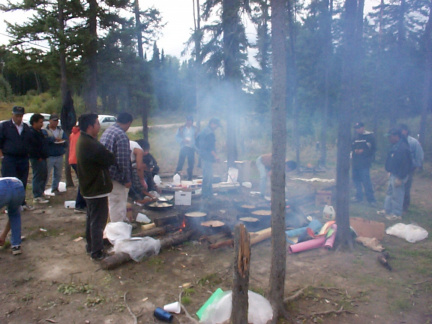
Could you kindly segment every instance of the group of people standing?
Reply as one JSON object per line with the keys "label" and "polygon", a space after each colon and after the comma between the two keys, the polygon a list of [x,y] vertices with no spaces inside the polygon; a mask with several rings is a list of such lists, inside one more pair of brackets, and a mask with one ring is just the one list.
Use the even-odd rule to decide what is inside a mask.
{"label": "group of people standing", "polygon": [[[401,219],[403,211],[407,210],[410,204],[410,193],[415,170],[422,167],[424,153],[420,143],[413,137],[409,135],[409,127],[405,124],[401,124],[396,128],[392,128],[387,134],[391,147],[387,155],[385,166],[385,170],[389,173],[389,178],[386,196],[384,202],[384,210],[380,212],[389,220],[394,220]],[[370,168],[375,156],[376,150],[376,141],[373,133],[365,130],[364,123],[359,122],[354,125],[355,133],[354,140],[352,144],[352,178],[356,190],[356,194],[353,201],[359,203],[363,201],[363,194],[371,206],[376,207],[376,201],[370,175]]]}
{"label": "group of people standing", "polygon": [[33,206],[26,204],[25,193],[29,172],[29,161],[32,167],[33,172],[32,189],[35,203],[48,203],[49,200],[45,198],[44,194],[46,183],[50,174],[54,170],[51,189],[53,193],[59,192],[58,187],[61,178],[63,161],[63,155],[65,154],[67,137],[58,124],[59,117],[55,114],[51,115],[47,127],[43,127],[44,117],[40,114],[33,114],[30,120],[31,127],[23,123],[24,107],[14,106],[12,110],[12,118],[0,124],[0,156],[2,160],[1,174],[2,172],[1,186],[4,191],[1,196],[1,207],[8,206],[8,222],[0,237],[0,245],[3,245],[8,231],[12,229],[12,253],[16,255],[21,253],[21,237],[20,233],[21,227],[21,210],[34,210]]}

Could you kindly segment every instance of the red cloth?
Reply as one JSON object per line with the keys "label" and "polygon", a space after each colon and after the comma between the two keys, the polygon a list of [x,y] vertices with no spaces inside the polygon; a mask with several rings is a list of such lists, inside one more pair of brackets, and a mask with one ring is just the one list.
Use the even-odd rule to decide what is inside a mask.
{"label": "red cloth", "polygon": [[76,150],[76,146],[80,133],[79,127],[75,126],[72,129],[71,136],[70,134],[69,141],[69,164],[77,164]]}

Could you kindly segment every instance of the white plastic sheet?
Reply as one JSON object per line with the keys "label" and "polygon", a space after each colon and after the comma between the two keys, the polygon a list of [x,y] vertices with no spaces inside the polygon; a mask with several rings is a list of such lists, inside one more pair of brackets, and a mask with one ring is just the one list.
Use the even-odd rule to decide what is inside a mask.
{"label": "white plastic sheet", "polygon": [[132,238],[120,240],[115,243],[113,250],[116,253],[121,253],[119,252],[127,253],[133,260],[137,262],[141,261],[144,257],[148,257],[150,256],[159,254],[161,246],[160,241],[149,237],[144,237],[142,238]]}
{"label": "white plastic sheet", "polygon": [[[206,308],[202,315],[200,323],[207,324],[219,324],[224,322],[230,318],[232,307],[232,291],[226,291],[224,295]],[[273,312],[269,301],[262,296],[249,290],[248,293],[249,302],[248,313],[248,323],[257,324],[265,324],[273,318]]]}
{"label": "white plastic sheet", "polygon": [[111,222],[106,225],[104,232],[104,236],[109,240],[111,244],[115,245],[116,242],[120,240],[127,239],[131,238],[132,229],[132,225],[128,224],[124,222]]}
{"label": "white plastic sheet", "polygon": [[411,243],[414,243],[422,240],[428,237],[428,232],[423,228],[417,225],[412,224],[408,224],[398,223],[386,229],[386,233],[389,235],[393,235],[402,238]]}

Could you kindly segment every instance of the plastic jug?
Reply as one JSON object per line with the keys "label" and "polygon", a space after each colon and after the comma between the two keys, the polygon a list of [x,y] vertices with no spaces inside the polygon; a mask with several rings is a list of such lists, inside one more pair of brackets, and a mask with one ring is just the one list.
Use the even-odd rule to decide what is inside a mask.
{"label": "plastic jug", "polygon": [[181,183],[181,178],[179,174],[177,173],[176,173],[173,178],[173,184],[176,185],[180,185]]}
{"label": "plastic jug", "polygon": [[323,219],[328,221],[336,219],[335,218],[335,211],[333,207],[334,206],[325,205],[324,209],[323,210]]}
{"label": "plastic jug", "polygon": [[154,179],[153,179],[155,184],[158,185],[160,185],[162,182],[160,176],[156,174],[154,177]]}

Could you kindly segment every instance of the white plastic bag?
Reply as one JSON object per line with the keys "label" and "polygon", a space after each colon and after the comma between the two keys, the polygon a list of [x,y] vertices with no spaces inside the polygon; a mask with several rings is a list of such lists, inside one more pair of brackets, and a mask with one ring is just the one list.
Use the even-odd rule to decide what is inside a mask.
{"label": "white plastic bag", "polygon": [[[232,291],[226,291],[220,298],[206,308],[202,315],[200,323],[207,324],[219,324],[224,322],[230,318],[232,307]],[[265,324],[273,318],[273,312],[269,301],[262,296],[249,290],[248,293],[249,302],[248,313],[248,323],[257,324]]]}
{"label": "white plastic bag", "polygon": [[159,254],[161,246],[160,241],[149,237],[145,237],[141,238],[132,238],[121,240],[116,241],[113,250],[116,254],[121,252],[126,253],[135,261],[138,262],[142,260],[142,258],[151,256]]}
{"label": "white plastic bag", "polygon": [[125,239],[129,239],[131,236],[132,229],[132,225],[128,224],[124,222],[111,222],[106,225],[104,232],[104,237],[105,237],[109,240],[111,244],[115,245],[116,241]]}
{"label": "white plastic bag", "polygon": [[422,240],[428,237],[428,232],[424,229],[418,225],[410,224],[397,223],[386,230],[387,235],[393,235],[402,238],[411,243],[414,243]]}

